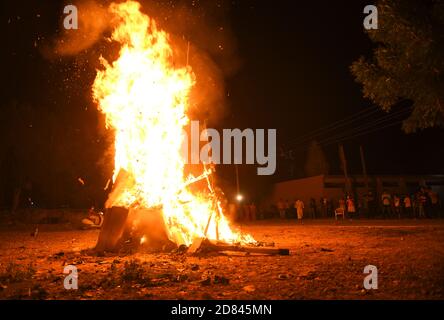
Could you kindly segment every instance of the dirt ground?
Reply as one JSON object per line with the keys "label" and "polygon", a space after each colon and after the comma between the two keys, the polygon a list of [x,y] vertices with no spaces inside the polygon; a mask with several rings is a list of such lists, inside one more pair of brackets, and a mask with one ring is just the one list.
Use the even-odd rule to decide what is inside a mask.
{"label": "dirt ground", "polygon": [[[276,246],[290,249],[290,256],[273,256],[238,253],[217,253],[193,256],[179,252],[118,254],[101,256],[93,255],[87,250],[96,244],[98,230],[70,230],[61,225],[40,225],[37,237],[31,236],[33,226],[0,230],[0,299],[444,299],[444,220],[438,220],[360,220],[335,222],[331,220],[305,221],[304,226],[292,221],[279,221],[273,220],[240,225],[241,231],[251,233],[258,241],[275,242]],[[64,290],[64,266],[74,264],[78,269],[79,290]],[[375,265],[378,269],[378,289],[367,290],[362,286],[365,276],[363,272],[366,265]]]}

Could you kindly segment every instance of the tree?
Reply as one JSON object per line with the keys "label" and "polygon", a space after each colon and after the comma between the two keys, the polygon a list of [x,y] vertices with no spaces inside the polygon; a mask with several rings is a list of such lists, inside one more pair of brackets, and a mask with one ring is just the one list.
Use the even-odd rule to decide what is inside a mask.
{"label": "tree", "polygon": [[312,141],[308,149],[307,158],[306,156],[305,172],[306,176],[312,176],[328,174],[329,166],[324,153],[321,147],[316,141]]}
{"label": "tree", "polygon": [[444,126],[444,0],[379,0],[377,4],[378,12],[378,29],[368,30],[367,33],[372,41],[377,45],[371,58],[360,57],[351,67],[351,71],[357,81],[363,85],[363,94],[386,111],[390,111],[393,106],[401,102],[407,102],[412,108],[411,115],[403,122],[403,131],[408,132],[413,132],[419,129]]}

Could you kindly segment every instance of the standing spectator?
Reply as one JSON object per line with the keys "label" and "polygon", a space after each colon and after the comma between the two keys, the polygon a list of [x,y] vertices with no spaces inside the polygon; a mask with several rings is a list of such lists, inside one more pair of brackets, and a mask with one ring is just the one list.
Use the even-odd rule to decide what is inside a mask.
{"label": "standing spectator", "polygon": [[418,214],[419,218],[425,218],[426,216],[426,212],[425,208],[427,204],[427,198],[423,188],[421,188],[421,190],[418,194]]}
{"label": "standing spectator", "polygon": [[339,201],[339,208],[343,210],[344,210],[345,213],[346,208],[346,204],[344,198],[340,198]]}
{"label": "standing spectator", "polygon": [[426,199],[425,206],[424,204],[425,211],[425,215],[428,219],[429,218],[433,217],[433,213],[431,200],[430,193],[431,189],[429,188],[424,188],[423,191],[423,193]]}
{"label": "standing spectator", "polygon": [[237,221],[237,208],[235,203],[231,203],[231,201],[228,206],[229,218],[230,221]]}
{"label": "standing spectator", "polygon": [[393,198],[393,201],[394,211],[398,218],[399,220],[401,217],[401,200],[400,198],[396,193]]}
{"label": "standing spectator", "polygon": [[285,202],[285,218],[289,219],[287,218],[289,218],[291,214],[290,210],[291,212],[290,203],[288,199]]}
{"label": "standing spectator", "polygon": [[326,197],[322,197],[320,200],[321,208],[321,215],[323,218],[327,218],[328,216],[328,201]]}
{"label": "standing spectator", "polygon": [[362,198],[362,202],[361,211],[364,217],[365,216],[368,220],[370,216],[369,213],[370,212],[369,205],[369,193],[366,193]]}
{"label": "standing spectator", "polygon": [[314,219],[316,218],[317,214],[316,202],[314,198],[311,198],[310,201],[310,210],[311,218]]}
{"label": "standing spectator", "polygon": [[243,219],[241,220],[246,221],[250,221],[251,217],[250,208],[251,207],[247,204],[246,203],[243,207]]}
{"label": "standing spectator", "polygon": [[413,217],[412,202],[411,198],[408,194],[406,195],[405,195],[403,200],[404,210],[406,216],[411,218]]}
{"label": "standing spectator", "polygon": [[416,219],[419,215],[419,192],[417,192],[412,196],[413,212],[413,217]]}
{"label": "standing spectator", "polygon": [[302,218],[303,220],[304,210],[304,205],[303,201],[302,201],[298,199],[295,203],[295,209],[296,207],[298,221],[302,224],[303,223]]}
{"label": "standing spectator", "polygon": [[285,218],[285,204],[283,200],[281,199],[283,198],[279,199],[278,204],[277,202],[277,206],[279,213],[280,218],[283,219]]}
{"label": "standing spectator", "polygon": [[335,210],[334,203],[334,199],[331,198],[328,202],[328,217],[334,217],[334,208]]}
{"label": "standing spectator", "polygon": [[254,202],[253,201],[250,205],[250,219],[251,221],[255,221],[257,219],[256,215],[257,217],[257,208]]}
{"label": "standing spectator", "polygon": [[390,194],[386,191],[385,190],[381,196],[382,206],[383,210],[382,211],[383,217],[384,219],[388,217],[386,216],[390,217],[391,213],[391,203],[392,199]]}
{"label": "standing spectator", "polygon": [[351,196],[347,196],[346,204],[347,208],[347,215],[349,215],[350,219],[355,216],[356,212],[355,202]]}
{"label": "standing spectator", "polygon": [[438,217],[439,215],[439,198],[437,193],[435,192],[430,188],[428,191],[429,199],[430,197],[431,207],[431,213],[433,217]]}
{"label": "standing spectator", "polygon": [[368,204],[368,208],[369,212],[368,216],[369,218],[375,214],[376,210],[376,202],[375,197],[372,191],[369,191],[368,194],[367,200]]}
{"label": "standing spectator", "polygon": [[298,199],[294,198],[292,204],[294,205],[291,205],[290,210],[291,214],[290,215],[290,219],[297,219],[296,207],[295,204],[297,200]]}

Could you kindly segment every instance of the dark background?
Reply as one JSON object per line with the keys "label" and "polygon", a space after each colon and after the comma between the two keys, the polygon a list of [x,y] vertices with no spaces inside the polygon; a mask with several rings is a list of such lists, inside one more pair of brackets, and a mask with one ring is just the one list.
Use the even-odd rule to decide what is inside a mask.
{"label": "dark background", "polygon": [[[363,30],[363,9],[368,1],[237,1],[154,1],[165,7],[181,5],[196,13],[197,20],[212,21],[229,30],[230,43],[236,43],[236,58],[240,61],[235,70],[225,75],[226,113],[215,125],[219,128],[277,128],[279,149],[278,170],[273,177],[257,177],[255,166],[240,166],[240,180],[242,192],[250,199],[258,200],[274,182],[303,176],[308,142],[299,137],[372,106],[371,102],[362,98],[360,85],[354,82],[348,66],[362,55],[370,56],[373,45]],[[27,206],[31,204],[42,207],[86,207],[93,204],[100,205],[106,197],[103,188],[110,175],[111,164],[105,154],[110,142],[100,123],[99,115],[91,99],[91,86],[97,65],[96,59],[73,57],[46,57],[42,48],[59,34],[64,3],[52,1],[8,1],[2,1],[0,18],[2,46],[0,60],[2,64],[1,80],[1,115],[0,119],[1,206],[9,205],[13,190],[20,186],[24,191]],[[351,174],[361,174],[359,144],[364,147],[369,174],[383,174],[444,173],[442,143],[444,136],[443,130],[431,129],[408,135],[402,133],[401,124],[353,138],[351,134],[343,143]],[[218,168],[219,182],[231,198],[235,189],[235,166],[223,165]],[[333,174],[341,173],[338,154],[338,145],[334,141],[323,148]],[[223,70],[228,56],[209,48],[209,54]],[[372,117],[351,123],[351,128],[359,127],[385,114],[378,110]],[[316,138],[321,141],[342,131],[340,127],[337,131],[325,131]],[[190,39],[198,46],[207,44],[191,35]],[[94,50],[100,53],[100,42]],[[86,185],[78,182],[80,176]],[[211,37],[211,25],[208,30]]]}

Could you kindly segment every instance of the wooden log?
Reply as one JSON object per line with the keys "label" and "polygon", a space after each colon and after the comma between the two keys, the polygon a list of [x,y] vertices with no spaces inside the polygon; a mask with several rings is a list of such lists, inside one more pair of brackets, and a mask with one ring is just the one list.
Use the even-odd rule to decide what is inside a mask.
{"label": "wooden log", "polygon": [[177,246],[169,240],[168,235],[167,228],[165,224],[162,212],[160,207],[156,208],[137,208],[139,209],[132,208],[130,209],[125,229],[124,238],[126,234],[133,239],[138,240],[144,238],[143,246],[153,250],[160,250],[164,247],[173,248]]}
{"label": "wooden log", "polygon": [[289,249],[281,248],[275,248],[255,247],[243,246],[223,245],[216,245],[217,252],[218,251],[236,251],[240,252],[257,253],[261,254],[278,255],[289,255]]}
{"label": "wooden log", "polygon": [[131,187],[134,183],[134,179],[127,171],[120,169],[115,182],[105,204],[105,211],[103,224],[101,229],[95,249],[97,251],[115,251],[117,245],[122,237],[126,224],[129,210],[123,207],[119,206],[119,197],[123,194],[126,189]]}
{"label": "wooden log", "polygon": [[196,237],[188,249],[187,253],[188,252],[190,254],[196,253],[201,247],[203,242],[205,241],[205,238],[201,237],[197,238]]}
{"label": "wooden log", "polygon": [[[225,251],[242,252],[263,254],[274,255],[290,255],[289,249],[281,248],[270,248],[249,246],[235,245],[230,244],[221,242],[214,243],[206,239],[204,240],[200,240],[193,243],[188,252],[190,253],[194,253],[198,251],[209,252],[220,252]],[[196,248],[198,244],[200,244],[200,248]]]}
{"label": "wooden log", "polygon": [[123,169],[120,169],[115,181],[112,187],[112,191],[111,191],[105,204],[105,208],[109,208],[120,205],[119,203],[120,197],[124,194],[125,190],[132,189],[130,188],[134,187],[135,181],[133,176]]}
{"label": "wooden log", "polygon": [[100,252],[107,251],[115,251],[117,245],[123,234],[128,215],[128,209],[121,207],[113,207],[108,209],[107,209],[104,216],[104,220],[102,228],[99,234],[98,240],[96,245],[95,250]]}

